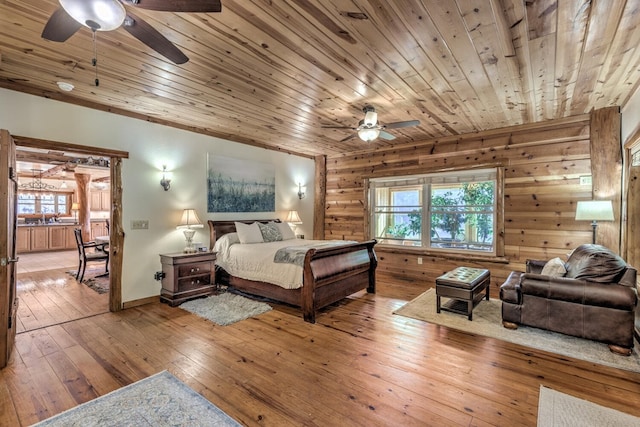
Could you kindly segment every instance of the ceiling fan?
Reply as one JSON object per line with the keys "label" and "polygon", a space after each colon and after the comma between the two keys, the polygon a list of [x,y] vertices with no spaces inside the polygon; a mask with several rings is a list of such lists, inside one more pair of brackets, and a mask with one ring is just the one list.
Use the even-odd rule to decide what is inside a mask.
{"label": "ceiling fan", "polygon": [[383,139],[390,140],[396,139],[394,136],[385,130],[417,126],[420,124],[420,120],[414,120],[389,123],[385,125],[379,123],[377,119],[377,114],[373,106],[368,105],[362,109],[365,115],[363,119],[359,121],[358,127],[342,126],[329,126],[331,125],[322,126],[322,128],[347,129],[351,129],[357,132],[341,140],[340,142],[344,142],[357,136],[362,140],[369,143],[379,137]]}
{"label": "ceiling fan", "polygon": [[149,24],[126,9],[124,5],[131,6],[137,8],[158,11],[177,12],[212,13],[221,12],[221,0],[59,0],[61,7],[54,12],[46,24],[42,34],[43,39],[59,42],[64,42],[83,26],[90,28],[94,34],[94,41],[96,31],[112,31],[121,27],[148,46],[176,64],[182,64],[188,61],[188,57],[171,42]]}

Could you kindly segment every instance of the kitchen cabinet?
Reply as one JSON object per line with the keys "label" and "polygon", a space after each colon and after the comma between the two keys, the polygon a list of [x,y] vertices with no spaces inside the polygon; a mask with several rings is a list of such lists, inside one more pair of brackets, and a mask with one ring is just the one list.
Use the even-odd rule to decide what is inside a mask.
{"label": "kitchen cabinet", "polygon": [[93,211],[110,211],[110,191],[92,191],[90,194],[90,209]]}
{"label": "kitchen cabinet", "polygon": [[44,251],[49,249],[49,226],[35,226],[31,228],[31,236],[30,241],[31,245],[30,250],[33,251]]}
{"label": "kitchen cabinet", "polygon": [[16,249],[17,253],[23,253],[32,252],[76,249],[77,245],[75,239],[74,230],[79,225],[38,225],[36,226],[21,226],[17,227],[16,238]]}
{"label": "kitchen cabinet", "polygon": [[66,227],[62,226],[52,226],[50,227],[44,227],[48,229],[48,249],[53,250],[60,250],[66,248]]}
{"label": "kitchen cabinet", "polygon": [[91,225],[91,240],[95,239],[95,237],[100,236],[105,236],[110,234],[107,230],[105,221],[98,221],[96,222],[92,222]]}
{"label": "kitchen cabinet", "polygon": [[31,245],[30,241],[31,237],[31,227],[18,227],[16,235],[16,253],[25,253],[31,251]]}
{"label": "kitchen cabinet", "polygon": [[76,225],[72,225],[74,226],[65,226],[65,248],[68,249],[77,249],[77,244],[75,238],[74,229],[80,226]]}

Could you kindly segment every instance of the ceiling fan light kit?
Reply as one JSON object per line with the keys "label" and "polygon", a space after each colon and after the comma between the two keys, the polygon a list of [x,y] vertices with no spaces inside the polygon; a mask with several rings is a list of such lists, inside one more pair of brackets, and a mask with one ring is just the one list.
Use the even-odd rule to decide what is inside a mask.
{"label": "ceiling fan light kit", "polygon": [[[125,6],[131,9],[142,9],[166,12],[206,13],[217,13],[222,11],[221,0],[194,1],[175,0],[59,0],[61,7],[54,12],[46,23],[42,33],[44,39],[57,42],[64,42],[78,31],[84,25],[92,30],[95,50],[95,35],[97,31],[110,31],[122,28],[143,43],[163,56],[176,64],[182,64],[188,62],[188,57],[168,39],[144,20],[130,12]],[[96,87],[98,82],[96,77]]]}
{"label": "ceiling fan light kit", "polygon": [[364,118],[359,121],[358,127],[340,126],[324,125],[323,128],[345,129],[351,129],[357,132],[341,140],[340,142],[346,141],[356,136],[357,135],[362,141],[369,142],[373,141],[379,137],[386,140],[392,140],[396,137],[385,130],[388,129],[400,128],[417,126],[421,123],[417,120],[406,121],[390,123],[385,125],[378,123],[377,113],[374,107],[370,105],[366,105],[362,110],[364,114]]}
{"label": "ceiling fan light kit", "polygon": [[376,128],[363,128],[358,130],[358,135],[360,139],[366,142],[370,142],[378,138],[379,134],[380,134],[380,130]]}
{"label": "ceiling fan light kit", "polygon": [[82,0],[59,0],[62,7],[69,15],[79,23],[88,27],[95,31],[111,31],[120,27],[124,21],[126,16],[126,12],[124,7],[119,0],[94,0],[90,1]]}

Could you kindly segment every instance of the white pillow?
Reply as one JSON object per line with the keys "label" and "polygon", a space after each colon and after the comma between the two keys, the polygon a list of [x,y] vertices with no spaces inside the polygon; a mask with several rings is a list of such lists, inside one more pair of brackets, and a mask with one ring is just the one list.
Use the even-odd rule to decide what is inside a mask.
{"label": "white pillow", "polygon": [[213,251],[218,252],[224,252],[226,253],[231,245],[239,243],[240,241],[237,233],[227,233],[217,240],[214,245]]}
{"label": "white pillow", "polygon": [[566,272],[565,263],[558,257],[550,260],[546,263],[542,270],[541,274],[553,277],[561,277],[565,276]]}
{"label": "white pillow", "polygon": [[287,240],[294,239],[296,238],[295,234],[288,223],[284,223],[280,222],[282,223],[275,223],[278,227],[282,236],[282,240]]}
{"label": "white pillow", "polygon": [[264,242],[263,237],[257,222],[251,224],[247,224],[236,222],[235,223],[236,230],[241,244],[254,243],[260,243]]}

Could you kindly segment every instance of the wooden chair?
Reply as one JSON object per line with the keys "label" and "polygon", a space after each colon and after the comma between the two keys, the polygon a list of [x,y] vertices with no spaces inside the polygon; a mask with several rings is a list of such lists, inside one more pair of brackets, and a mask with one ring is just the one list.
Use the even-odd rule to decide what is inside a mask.
{"label": "wooden chair", "polygon": [[99,249],[102,245],[98,244],[95,242],[83,242],[82,233],[80,228],[75,228],[74,232],[79,254],[79,265],[75,280],[82,282],[86,268],[87,263],[92,262],[105,262],[105,274],[108,274],[109,258],[109,252],[100,251]]}

